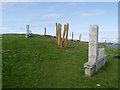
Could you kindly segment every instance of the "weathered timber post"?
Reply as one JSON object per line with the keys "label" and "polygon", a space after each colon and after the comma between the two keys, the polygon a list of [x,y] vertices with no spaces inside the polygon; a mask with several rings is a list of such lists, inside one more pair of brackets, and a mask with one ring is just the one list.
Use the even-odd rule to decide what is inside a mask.
{"label": "weathered timber post", "polygon": [[58,24],[56,22],[56,41],[58,44]]}
{"label": "weathered timber post", "polygon": [[67,43],[68,35],[69,24],[67,23],[66,35],[65,43],[65,47],[67,47]]}
{"label": "weathered timber post", "polygon": [[44,36],[46,36],[46,26],[44,29]]}
{"label": "weathered timber post", "polygon": [[72,33],[72,37],[71,41],[73,41],[73,31]]}
{"label": "weathered timber post", "polygon": [[58,46],[60,46],[60,24],[58,22],[58,32],[57,30],[58,36]]}
{"label": "weathered timber post", "polygon": [[60,23],[60,33],[59,31],[60,35],[59,33],[60,39],[60,44],[61,48],[63,48],[62,45],[61,37],[61,33],[62,25]]}
{"label": "weathered timber post", "polygon": [[79,40],[80,42],[81,40],[81,35],[80,33]]}
{"label": "weathered timber post", "polygon": [[64,45],[64,40],[66,29],[67,26],[65,24],[64,27],[63,38],[62,44]]}
{"label": "weathered timber post", "polygon": [[106,46],[106,39],[105,41],[105,48]]}

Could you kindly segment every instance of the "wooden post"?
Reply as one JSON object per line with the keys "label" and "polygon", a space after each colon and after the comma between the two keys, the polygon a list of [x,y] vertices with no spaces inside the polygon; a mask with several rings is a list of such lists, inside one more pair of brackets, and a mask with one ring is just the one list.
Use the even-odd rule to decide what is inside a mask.
{"label": "wooden post", "polygon": [[58,24],[56,22],[56,41],[58,44]]}
{"label": "wooden post", "polygon": [[46,36],[46,26],[44,29],[44,36]]}
{"label": "wooden post", "polygon": [[67,47],[67,42],[68,34],[69,24],[67,23],[66,35],[65,43],[65,47]]}
{"label": "wooden post", "polygon": [[63,38],[62,44],[64,45],[64,39],[66,30],[66,26],[68,25],[64,25],[64,27]]}
{"label": "wooden post", "polygon": [[105,41],[105,48],[106,46],[106,39]]}
{"label": "wooden post", "polygon": [[79,40],[80,42],[81,40],[81,35],[80,33]]}
{"label": "wooden post", "polygon": [[58,28],[57,34],[58,32],[58,46],[60,46],[60,24],[58,22],[58,27],[57,30]]}
{"label": "wooden post", "polygon": [[60,45],[62,49],[63,47],[62,48],[61,36],[61,31],[62,25],[60,23],[60,33],[59,31],[60,35],[59,33],[60,41]]}
{"label": "wooden post", "polygon": [[72,33],[72,37],[71,41],[73,41],[73,31]]}

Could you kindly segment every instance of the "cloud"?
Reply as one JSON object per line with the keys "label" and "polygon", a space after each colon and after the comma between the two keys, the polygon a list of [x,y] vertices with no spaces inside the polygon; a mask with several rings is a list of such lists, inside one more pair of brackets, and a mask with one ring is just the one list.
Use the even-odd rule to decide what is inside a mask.
{"label": "cloud", "polygon": [[85,12],[74,12],[73,15],[80,16],[96,16],[101,15],[105,13],[103,10],[96,10],[98,11]]}
{"label": "cloud", "polygon": [[99,32],[99,40],[103,42],[106,40],[106,41],[111,42],[118,42],[118,30],[102,30],[100,31]]}
{"label": "cloud", "polygon": [[43,17],[60,17],[62,15],[58,14],[45,14],[47,15],[43,15]]}
{"label": "cloud", "polygon": [[[99,29],[98,36],[98,41],[101,42],[105,42],[105,40],[108,42],[118,42],[118,30],[113,30],[101,29],[100,31]],[[77,39],[75,40],[79,39],[80,32],[82,37],[81,38],[82,41],[89,41],[89,30],[84,32],[85,31],[75,30],[74,33],[74,39]],[[69,31],[69,36],[68,34],[70,40],[72,37],[72,31]]]}
{"label": "cloud", "polygon": [[[30,27],[35,28],[40,28],[49,27],[50,28],[55,27],[56,24],[54,23],[41,23],[43,24],[34,25],[30,25]],[[21,29],[24,29],[24,27],[21,27]]]}
{"label": "cloud", "polygon": [[15,31],[6,27],[2,27],[0,28],[1,32],[0,33],[5,33],[11,32]]}
{"label": "cloud", "polygon": [[11,33],[22,33],[24,32],[20,32],[14,29],[13,29],[6,27],[1,27],[0,30],[0,34]]}
{"label": "cloud", "polygon": [[30,23],[39,23],[52,22],[64,21],[68,21],[69,19],[69,17],[50,17],[52,18],[47,17],[46,18],[40,19],[34,19],[27,22]]}

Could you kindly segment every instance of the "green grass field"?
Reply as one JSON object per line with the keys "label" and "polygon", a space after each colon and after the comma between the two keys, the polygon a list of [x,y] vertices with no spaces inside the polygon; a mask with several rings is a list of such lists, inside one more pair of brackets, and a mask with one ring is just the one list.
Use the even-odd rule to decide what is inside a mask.
{"label": "green grass field", "polygon": [[0,89],[2,88],[2,38],[1,37],[2,37],[0,33]]}
{"label": "green grass field", "polygon": [[[118,88],[118,59],[114,59],[113,57],[118,55],[118,48],[111,47],[105,47],[106,54],[108,55],[106,64],[92,77],[85,77],[83,64],[88,61],[88,44],[86,43],[80,42],[68,41],[68,47],[66,48],[61,49],[61,48],[57,46],[56,39],[52,37],[47,36],[33,35],[35,37],[27,38],[26,40],[25,35],[18,35],[12,34],[14,35],[4,34],[2,38],[2,84],[3,88]],[[97,87],[96,84],[100,84],[100,87]]]}

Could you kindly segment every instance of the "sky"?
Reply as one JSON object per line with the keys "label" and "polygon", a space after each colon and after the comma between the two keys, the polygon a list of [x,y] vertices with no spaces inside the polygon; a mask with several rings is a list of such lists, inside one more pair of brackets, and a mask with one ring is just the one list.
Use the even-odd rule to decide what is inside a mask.
{"label": "sky", "polygon": [[72,31],[74,34],[74,39],[79,39],[79,35],[81,34],[82,36],[81,40],[84,41],[89,41],[89,25],[98,25],[99,29],[99,42],[104,42],[105,40],[108,42],[118,42],[118,3],[116,2],[3,2],[2,5],[2,32],[0,30],[0,33],[3,33],[3,34],[8,33],[26,33],[26,25],[28,24],[32,33],[39,34],[44,34],[44,27],[46,27],[47,33],[49,35],[55,35],[56,33],[56,22],[62,24],[62,34],[63,36],[64,24],[70,23],[69,24],[69,30],[68,39],[71,39],[72,37]]}

